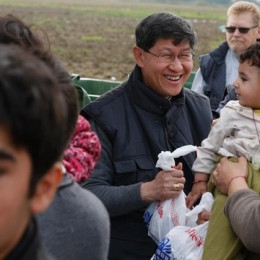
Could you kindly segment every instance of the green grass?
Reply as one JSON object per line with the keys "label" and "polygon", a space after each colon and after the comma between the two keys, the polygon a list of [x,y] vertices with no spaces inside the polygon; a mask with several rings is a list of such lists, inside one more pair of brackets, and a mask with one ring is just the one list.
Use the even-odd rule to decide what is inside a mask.
{"label": "green grass", "polygon": [[99,36],[95,35],[97,36],[93,35],[95,36],[86,35],[84,36],[83,37],[82,35],[81,40],[88,41],[97,42],[104,41],[104,38],[101,36]]}
{"label": "green grass", "polygon": [[225,37],[221,37],[223,38],[214,38],[209,41],[209,45],[211,50],[215,49],[216,48],[224,41],[225,41]]}
{"label": "green grass", "polygon": [[168,4],[139,4],[123,3],[116,0],[23,0],[0,0],[0,15],[11,13],[19,17],[26,23],[34,26],[36,31],[42,31],[41,35],[44,37],[44,31],[47,35],[51,46],[51,50],[63,60],[70,71],[86,77],[107,78],[114,76],[119,80],[125,79],[134,67],[135,63],[131,49],[134,44],[134,33],[135,27],[141,19],[155,12],[172,12],[185,18],[189,19],[194,26],[199,38],[199,42],[195,47],[196,56],[194,60],[194,71],[198,66],[198,58],[200,54],[209,52],[221,43],[225,37],[218,29],[218,25],[225,24],[226,14],[226,7],[214,7]]}
{"label": "green grass", "polygon": [[[74,5],[73,0],[70,2],[57,2],[48,0],[42,1],[20,1],[16,0],[12,1],[8,0],[0,0],[0,6],[5,5],[17,7],[30,7],[41,8],[45,7],[53,9],[68,9],[71,11],[82,13],[87,13],[88,16],[97,17],[107,17],[142,18],[154,12],[172,12],[185,18],[196,19],[208,19],[225,20],[226,14],[225,9],[220,8],[193,6],[172,5],[160,4],[156,4],[150,3],[145,5],[143,4],[137,4],[133,5],[129,4],[124,4],[118,1],[118,5],[115,9],[115,6],[108,3],[100,5],[88,5],[87,2],[84,4],[80,1]],[[116,3],[113,0],[112,3]]]}

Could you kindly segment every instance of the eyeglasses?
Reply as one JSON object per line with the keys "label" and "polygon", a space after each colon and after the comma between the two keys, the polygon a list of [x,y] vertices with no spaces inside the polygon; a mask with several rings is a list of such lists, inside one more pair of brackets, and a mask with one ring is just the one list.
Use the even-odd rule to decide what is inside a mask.
{"label": "eyeglasses", "polygon": [[236,30],[237,28],[239,32],[239,33],[244,34],[248,33],[250,29],[256,28],[259,26],[245,27],[234,27],[230,26],[232,27],[225,27],[226,31],[226,32],[230,33],[234,33]]}
{"label": "eyeglasses", "polygon": [[155,54],[149,51],[144,51],[158,58],[159,62],[164,63],[170,63],[174,61],[175,61],[176,57],[177,57],[180,62],[191,62],[195,54],[191,51],[186,51],[181,53],[176,56],[174,54],[169,54],[163,53]]}

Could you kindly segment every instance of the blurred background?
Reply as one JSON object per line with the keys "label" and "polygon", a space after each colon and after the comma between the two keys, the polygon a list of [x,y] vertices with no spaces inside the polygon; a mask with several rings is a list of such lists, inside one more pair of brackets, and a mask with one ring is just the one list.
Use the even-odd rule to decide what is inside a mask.
{"label": "blurred background", "polygon": [[[31,0],[27,1],[11,0],[0,0],[0,15],[13,14],[20,18],[40,33],[41,37],[46,38],[47,33],[51,50],[59,56],[65,64],[69,72],[78,74],[82,77],[88,77],[102,79],[124,80],[132,70],[135,63],[133,58],[131,49],[134,44],[134,33],[135,27],[139,21],[148,15],[155,12],[172,12],[189,20],[193,25],[198,37],[198,41],[195,47],[195,54],[193,71],[196,71],[198,67],[198,59],[200,54],[206,53],[215,48],[225,39],[225,34],[223,28],[226,22],[226,13],[227,7],[234,1],[214,0],[130,0],[111,0],[101,1],[97,0],[93,1],[85,0]],[[260,1],[252,1],[258,4]]]}

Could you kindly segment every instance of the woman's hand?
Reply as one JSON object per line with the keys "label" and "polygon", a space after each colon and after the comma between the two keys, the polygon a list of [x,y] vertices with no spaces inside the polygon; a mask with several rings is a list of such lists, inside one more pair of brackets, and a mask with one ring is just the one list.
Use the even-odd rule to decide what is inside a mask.
{"label": "woman's hand", "polygon": [[246,158],[242,157],[238,157],[238,162],[232,162],[227,159],[229,158],[222,158],[220,162],[215,169],[213,173],[213,181],[214,183],[220,191],[224,194],[230,194],[241,188],[248,188],[248,187],[245,180],[246,180],[248,173],[247,162]]}

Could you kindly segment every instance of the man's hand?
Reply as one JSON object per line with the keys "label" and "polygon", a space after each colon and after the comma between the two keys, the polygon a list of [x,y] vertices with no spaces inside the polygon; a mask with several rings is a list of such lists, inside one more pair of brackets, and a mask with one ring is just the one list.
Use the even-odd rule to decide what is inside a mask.
{"label": "man's hand", "polygon": [[148,201],[149,202],[159,200],[166,200],[172,198],[177,195],[183,190],[185,181],[184,175],[182,169],[182,165],[183,164],[179,163],[175,170],[169,171],[160,171],[156,176],[154,180],[150,182],[144,183],[141,186],[141,196],[144,201]]}

